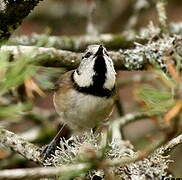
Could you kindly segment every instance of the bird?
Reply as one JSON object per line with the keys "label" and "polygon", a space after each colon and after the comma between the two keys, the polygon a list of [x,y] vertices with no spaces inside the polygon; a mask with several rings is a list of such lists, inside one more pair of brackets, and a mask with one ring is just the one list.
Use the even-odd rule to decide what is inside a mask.
{"label": "bird", "polygon": [[[60,117],[61,121],[65,124],[71,129],[74,134],[80,134],[91,129],[96,127],[104,121],[108,119],[113,111],[114,103],[115,92],[116,74],[114,67],[113,62],[108,53],[106,49],[103,45],[89,45],[86,50],[82,57],[81,62],[77,69],[69,71],[63,75],[61,77],[58,81],[56,86],[56,90],[53,96],[53,101],[56,111]],[[47,147],[44,151],[46,157],[57,143],[56,142],[60,140],[59,131],[56,136]]]}

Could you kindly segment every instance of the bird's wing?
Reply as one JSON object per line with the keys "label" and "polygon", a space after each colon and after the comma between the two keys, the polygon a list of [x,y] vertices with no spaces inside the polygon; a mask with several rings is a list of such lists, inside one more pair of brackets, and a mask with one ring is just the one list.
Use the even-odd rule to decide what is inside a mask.
{"label": "bird's wing", "polygon": [[61,89],[74,87],[73,86],[72,78],[71,77],[74,70],[71,71],[69,71],[63,74],[58,80],[55,84],[54,90],[57,91],[59,91]]}

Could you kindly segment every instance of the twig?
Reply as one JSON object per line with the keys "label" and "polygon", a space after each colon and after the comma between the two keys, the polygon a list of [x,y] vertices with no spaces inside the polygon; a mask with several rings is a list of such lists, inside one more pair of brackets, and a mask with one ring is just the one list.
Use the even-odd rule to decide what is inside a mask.
{"label": "twig", "polygon": [[[120,98],[119,93],[119,89],[117,86],[117,97],[115,101],[115,105],[117,109],[118,116],[120,117],[124,116],[124,113],[123,104]],[[115,137],[119,140],[120,140],[124,139],[124,135],[122,131],[119,127],[116,126],[114,132],[117,132],[115,133],[117,137]],[[113,134],[113,131],[112,132]]]}
{"label": "twig", "polygon": [[[110,129],[112,136],[112,141],[116,140],[117,139],[118,141],[122,141],[123,137],[123,134],[121,130],[120,123],[116,120],[114,120],[110,125]],[[118,110],[120,116],[121,116],[125,115],[123,114],[123,110],[122,107],[119,107],[123,105],[121,104],[120,104],[119,100],[119,96],[116,102],[116,106]]]}
{"label": "twig", "polygon": [[166,154],[167,154],[172,150],[178,145],[182,143],[182,134],[180,134],[180,135],[175,138],[174,138],[171,140],[165,145],[164,145],[163,149],[163,153]]}
{"label": "twig", "polygon": [[145,112],[138,112],[134,113],[129,113],[122,117],[118,119],[114,120],[115,122],[119,123],[120,127],[123,127],[132,122],[134,122],[140,119],[146,118],[149,117],[149,114]]}
{"label": "twig", "polygon": [[121,167],[125,166],[127,164],[136,162],[136,161],[141,159],[141,154],[139,153],[135,153],[134,155],[130,156],[127,157],[127,156],[120,158],[115,158],[111,160],[109,159],[104,160],[106,161],[101,162],[99,168],[106,168],[115,166],[116,168],[117,166]]}
{"label": "twig", "polygon": [[38,163],[42,163],[42,159],[40,155],[40,151],[38,147],[28,142],[17,135],[9,131],[2,128],[0,128],[0,143],[4,145],[9,148],[10,148],[14,151],[17,152],[26,158],[26,159],[31,160]]}
{"label": "twig", "polygon": [[159,20],[160,26],[163,33],[167,34],[169,33],[168,28],[167,20],[166,7],[167,0],[157,0],[156,6]]}
{"label": "twig", "polygon": [[126,114],[126,115],[122,117],[112,121],[110,125],[111,130],[112,134],[112,138],[113,140],[116,139],[121,140],[122,138],[120,129],[126,125],[132,122],[134,122],[140,119],[142,119],[150,116],[148,114],[144,112],[140,113],[136,112],[138,113],[134,113]]}
{"label": "twig", "polygon": [[0,8],[0,42],[1,42],[8,39],[9,37],[13,32],[21,23],[23,20],[31,11],[39,2],[41,0],[30,0],[12,1],[6,1],[4,0],[3,8]]}
{"label": "twig", "polygon": [[[37,178],[56,177],[54,176],[64,177],[69,176],[67,177],[73,178],[80,175],[82,172],[82,175],[85,171],[85,173],[89,170],[93,169],[94,167],[94,162],[93,164],[91,160],[90,163],[83,163],[68,165],[63,165],[60,167],[52,167],[36,168],[16,169],[1,170],[0,173],[0,179],[6,180],[13,179],[18,179],[30,178],[32,179]],[[107,168],[115,166],[123,167],[125,165],[132,162],[135,162],[139,157],[136,152],[136,155],[132,157],[124,157],[120,159],[106,160],[105,160],[98,162],[98,168]]]}
{"label": "twig", "polygon": [[127,36],[120,34],[102,34],[93,36],[89,35],[75,36],[49,36],[44,34],[40,35],[36,34],[31,35],[33,36],[26,36],[24,35],[15,37],[10,39],[8,43],[11,45],[28,45],[30,46],[37,45],[40,41],[42,46],[47,47],[54,47],[60,49],[74,51],[82,51],[86,49],[88,45],[95,44],[102,44],[107,48],[111,50],[122,48],[128,48],[132,46],[133,46],[133,41],[136,41],[140,43],[147,41],[145,40],[134,38],[132,39]]}
{"label": "twig", "polygon": [[80,172],[83,172],[91,168],[89,163],[81,163],[79,164],[71,165],[67,165],[59,167],[53,167],[35,168],[17,169],[1,170],[0,173],[0,179],[6,180],[13,179],[23,179],[28,178],[26,179],[42,178],[60,176],[70,176],[70,172],[72,174],[72,178],[75,177],[76,174]]}

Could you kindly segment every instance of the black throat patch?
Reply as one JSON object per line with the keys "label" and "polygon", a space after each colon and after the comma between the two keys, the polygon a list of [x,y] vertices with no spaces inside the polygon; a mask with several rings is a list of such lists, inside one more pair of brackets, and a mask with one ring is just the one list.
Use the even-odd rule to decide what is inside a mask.
{"label": "black throat patch", "polygon": [[88,87],[80,87],[75,81],[73,77],[73,75],[74,71],[72,74],[72,79],[74,86],[74,88],[78,91],[83,93],[92,95],[100,97],[109,97],[113,95],[115,88],[114,86],[112,90],[107,89],[103,87],[106,79],[107,68],[106,67],[105,61],[103,57],[104,56],[98,56],[96,60],[95,61],[94,67],[95,75],[93,77],[93,84]]}

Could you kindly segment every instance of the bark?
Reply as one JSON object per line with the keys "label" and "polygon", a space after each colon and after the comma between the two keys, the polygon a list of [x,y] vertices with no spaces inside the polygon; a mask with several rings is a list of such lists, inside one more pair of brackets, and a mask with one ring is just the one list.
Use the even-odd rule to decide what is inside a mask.
{"label": "bark", "polygon": [[39,2],[41,0],[15,0],[17,1],[11,0],[1,0],[0,12],[0,43],[8,39],[15,29],[21,24],[23,20],[34,8]]}

